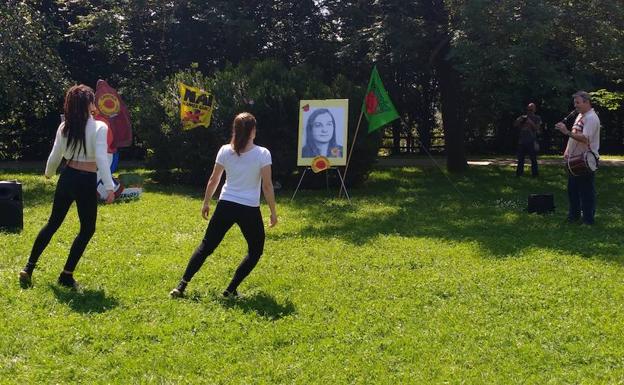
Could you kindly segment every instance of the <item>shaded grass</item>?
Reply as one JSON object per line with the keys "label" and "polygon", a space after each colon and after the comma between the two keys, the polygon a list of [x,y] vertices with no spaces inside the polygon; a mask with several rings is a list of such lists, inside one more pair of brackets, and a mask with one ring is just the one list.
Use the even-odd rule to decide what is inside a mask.
{"label": "shaded grass", "polygon": [[[44,254],[30,290],[21,290],[15,275],[24,263],[37,232],[48,216],[54,183],[30,173],[2,174],[2,179],[18,178],[24,182],[25,228],[21,234],[1,234],[0,291],[0,377],[4,382],[165,383],[489,383],[620,383],[624,381],[624,313],[622,221],[623,177],[620,168],[602,168],[597,178],[598,198],[597,226],[565,225],[565,176],[558,167],[545,166],[539,179],[514,178],[512,168],[474,168],[461,177],[451,176],[461,196],[436,169],[409,168],[377,170],[363,187],[350,191],[354,204],[327,197],[326,191],[301,191],[291,204],[289,190],[278,196],[280,224],[268,230],[264,257],[240,289],[246,297],[232,302],[219,297],[246,249],[238,230],[232,229],[189,286],[187,299],[171,301],[165,295],[177,282],[190,255],[203,235],[206,224],[199,216],[202,190],[147,183],[145,194],[138,201],[99,207],[97,232],[78,267],[77,277],[85,286],[85,293],[73,293],[53,285],[79,225],[73,209]],[[525,213],[528,193],[554,192],[557,209],[554,215],[540,216]]]}
{"label": "shaded grass", "polygon": [[90,289],[75,291],[67,290],[58,286],[50,285],[50,290],[52,291],[59,303],[67,304],[73,311],[80,313],[102,313],[117,306],[118,302],[115,298],[107,297],[103,289],[95,290]]}

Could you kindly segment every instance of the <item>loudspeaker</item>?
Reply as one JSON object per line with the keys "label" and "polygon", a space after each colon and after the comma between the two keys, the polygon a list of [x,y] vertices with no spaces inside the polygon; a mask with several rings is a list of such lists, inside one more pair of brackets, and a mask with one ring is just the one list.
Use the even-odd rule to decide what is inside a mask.
{"label": "loudspeaker", "polygon": [[554,212],[555,208],[554,202],[554,198],[553,194],[530,194],[528,198],[528,212],[531,213],[546,214],[544,213]]}
{"label": "loudspeaker", "polygon": [[15,181],[0,181],[0,229],[9,229],[13,230],[18,229],[23,229],[23,212],[22,189],[22,185]]}

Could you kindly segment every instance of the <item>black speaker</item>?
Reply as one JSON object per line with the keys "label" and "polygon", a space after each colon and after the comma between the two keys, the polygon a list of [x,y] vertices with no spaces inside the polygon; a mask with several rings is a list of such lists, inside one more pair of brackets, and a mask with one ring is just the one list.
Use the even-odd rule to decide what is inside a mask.
{"label": "black speaker", "polygon": [[15,181],[0,181],[0,229],[19,230],[23,229],[23,212],[22,189],[22,185]]}
{"label": "black speaker", "polygon": [[554,212],[555,208],[554,202],[554,198],[553,194],[530,194],[528,198],[528,212],[531,213],[546,214],[544,213]]}

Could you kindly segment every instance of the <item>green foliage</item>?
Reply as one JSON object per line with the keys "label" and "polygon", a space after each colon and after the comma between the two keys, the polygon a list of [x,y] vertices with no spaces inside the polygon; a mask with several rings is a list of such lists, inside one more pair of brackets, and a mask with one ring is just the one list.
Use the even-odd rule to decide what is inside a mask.
{"label": "green foliage", "polygon": [[[337,76],[331,84],[324,84],[320,70],[306,65],[289,68],[274,60],[244,62],[238,66],[229,65],[209,79],[196,70],[180,72],[164,81],[162,85],[153,89],[150,96],[138,101],[146,107],[135,107],[134,115],[142,128],[140,133],[150,147],[152,165],[162,171],[176,169],[182,172],[185,180],[201,184],[205,182],[219,147],[230,139],[231,126],[234,116],[244,110],[255,115],[258,122],[256,143],[269,148],[272,154],[274,177],[284,184],[294,183],[293,173],[296,169],[299,108],[299,99],[312,99],[346,98],[351,100],[350,117],[350,140],[353,136],[363,95],[363,87],[355,87],[345,76]],[[216,104],[210,128],[200,127],[185,131],[181,129],[179,114],[179,95],[177,87],[178,81],[213,92]],[[349,181],[356,182],[365,179],[375,158],[379,142],[378,134],[368,136],[361,130],[353,157],[354,161],[350,168]],[[155,113],[150,106],[156,103],[162,110]]]}
{"label": "green foliage", "polygon": [[0,5],[0,16],[3,22],[0,32],[0,81],[2,85],[0,89],[0,121],[5,121],[27,113],[40,119],[53,108],[62,94],[65,83],[65,69],[55,49],[55,44],[59,38],[55,30],[51,28],[44,16],[31,7],[25,2],[18,2],[12,6],[3,1]]}
{"label": "green foliage", "polygon": [[45,15],[39,12],[27,2],[5,2],[0,2],[0,19],[2,23],[0,30],[0,159],[11,159],[23,156],[29,157],[36,156],[49,148],[48,138],[51,132],[53,137],[58,121],[58,114],[64,91],[67,84],[66,69],[60,58],[55,45],[60,38],[57,30],[50,24]]}
{"label": "green foliage", "polygon": [[126,76],[132,74],[127,69],[131,48],[127,23],[129,2],[121,0],[105,0],[99,1],[75,0],[73,1],[58,1],[47,10],[58,29],[63,32],[63,40],[59,42],[58,49],[61,56],[71,72],[71,76],[76,82],[85,84],[95,87],[97,79],[105,79],[112,84],[118,84]]}
{"label": "green foliage", "polygon": [[592,101],[593,102],[606,109],[612,111],[618,110],[622,107],[624,100],[624,92],[612,92],[605,89],[600,89],[591,93]]}
{"label": "green foliage", "polygon": [[[352,190],[353,204],[327,197],[324,192],[301,191],[292,203],[289,190],[278,196],[279,226],[268,230],[264,256],[239,289],[245,297],[233,302],[219,298],[247,248],[241,232],[234,226],[189,285],[186,299],[172,300],[166,296],[180,278],[193,250],[202,239],[207,224],[200,216],[203,190],[159,185],[148,179],[143,196],[136,202],[99,206],[97,230],[76,270],[76,277],[84,286],[84,293],[72,293],[54,284],[80,223],[73,208],[39,261],[32,289],[21,290],[16,275],[26,260],[35,237],[48,216],[56,182],[31,173],[0,171],[3,179],[19,179],[24,183],[25,227],[22,234],[0,233],[0,378],[6,384],[51,383],[333,384],[618,384],[624,377],[624,338],[622,319],[624,312],[624,250],[622,245],[624,185],[620,168],[603,167],[597,180],[598,198],[597,224],[593,227],[565,225],[565,174],[560,167],[544,166],[540,179],[516,179],[513,168],[478,167],[453,180],[464,195],[460,198],[437,169],[408,168],[376,170],[365,184]],[[545,187],[555,194],[556,214],[543,216],[525,213],[526,196]],[[268,207],[260,207],[266,221]],[[137,170],[149,178],[149,171]]]}
{"label": "green foliage", "polygon": [[[198,62],[198,71],[215,80],[221,71],[234,69],[250,61],[283,63],[288,72],[305,67],[315,74],[296,81],[319,80],[335,94],[331,85],[339,75],[357,85],[366,84],[373,64],[377,64],[389,92],[402,117],[403,124],[392,126],[395,137],[401,132],[418,136],[427,148],[432,142],[431,134],[443,128],[450,155],[461,161],[464,142],[479,144],[493,134],[497,139],[493,150],[509,152],[516,146],[511,123],[529,101],[536,102],[544,121],[551,125],[570,109],[570,95],[578,89],[622,92],[624,52],[624,3],[592,0],[548,1],[477,0],[411,1],[389,0],[290,0],[268,1],[214,0],[208,6],[205,1],[118,0],[12,1],[0,3],[0,158],[45,157],[58,119],[61,95],[69,82],[94,86],[100,77],[119,88],[138,120],[135,126],[139,140],[161,124],[155,120],[165,114],[158,98],[160,83]],[[263,73],[263,77],[285,83],[275,87],[254,85],[262,95],[272,91],[285,100],[301,95],[306,84],[296,85],[291,75]],[[606,139],[617,152],[622,150],[622,113],[601,114],[611,133]],[[228,113],[248,106],[224,99],[220,103],[231,104]],[[290,124],[294,118],[278,117],[278,125]],[[281,113],[280,101],[268,100]],[[220,118],[223,126],[229,125],[230,116]],[[278,162],[291,162],[287,155]],[[155,97],[153,107],[146,102]]]}
{"label": "green foliage", "polygon": [[159,177],[165,180],[174,180],[186,183],[201,184],[205,183],[214,163],[214,159],[219,148],[225,141],[223,132],[202,126],[190,129],[183,129],[180,116],[180,105],[179,82],[207,90],[211,90],[211,80],[195,69],[189,69],[173,75],[152,87],[146,86],[142,93],[130,97],[134,106],[131,112],[137,128],[137,133],[145,142],[148,149],[148,163],[160,172]]}
{"label": "green foliage", "polygon": [[545,122],[552,124],[560,119],[571,108],[570,95],[580,89],[594,90],[604,83],[615,89],[619,80],[624,77],[621,66],[613,66],[613,60],[620,61],[622,53],[621,26],[624,21],[624,10],[621,4],[614,6],[603,2],[517,1],[484,1],[454,1],[456,13],[453,28],[456,32],[452,54],[464,80],[465,108],[472,133],[484,135],[494,133],[509,140],[498,145],[515,145],[515,137],[511,131],[511,123],[529,101],[537,102]]}

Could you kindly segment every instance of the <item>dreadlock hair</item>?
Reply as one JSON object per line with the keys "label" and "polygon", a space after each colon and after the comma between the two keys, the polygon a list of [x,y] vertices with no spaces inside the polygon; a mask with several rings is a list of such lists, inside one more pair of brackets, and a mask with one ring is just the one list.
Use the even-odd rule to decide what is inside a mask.
{"label": "dreadlock hair", "polygon": [[90,105],[94,102],[95,98],[93,89],[83,84],[70,87],[66,94],[64,104],[64,110],[65,122],[62,131],[63,136],[68,137],[68,149],[72,149],[75,154],[82,150],[86,155],[86,148],[85,129],[87,121],[90,115]]}

